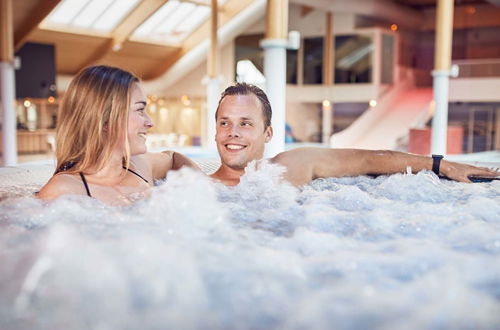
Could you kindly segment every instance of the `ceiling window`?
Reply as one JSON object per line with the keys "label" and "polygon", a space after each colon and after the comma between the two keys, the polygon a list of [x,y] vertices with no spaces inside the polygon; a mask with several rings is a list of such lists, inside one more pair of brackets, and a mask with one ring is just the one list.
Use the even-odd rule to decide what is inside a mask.
{"label": "ceiling window", "polygon": [[107,33],[111,32],[141,0],[63,0],[47,17],[40,25],[41,28],[65,29],[70,31],[73,29],[84,29]]}
{"label": "ceiling window", "polygon": [[[209,19],[211,9],[209,0],[186,1],[178,0],[170,0],[147,20],[142,25],[137,28],[133,34],[133,40],[167,44],[172,45],[178,45],[184,41],[196,28]],[[219,6],[222,6],[226,0],[218,0]]]}
{"label": "ceiling window", "polygon": [[[51,29],[66,32],[73,32],[87,34],[95,34],[109,37],[111,33],[142,0],[62,0],[40,25],[42,29]],[[140,25],[135,30],[130,38],[131,40],[176,46],[180,44],[203,23],[209,19],[211,10],[211,0],[169,0]],[[227,0],[218,0],[220,8]]]}

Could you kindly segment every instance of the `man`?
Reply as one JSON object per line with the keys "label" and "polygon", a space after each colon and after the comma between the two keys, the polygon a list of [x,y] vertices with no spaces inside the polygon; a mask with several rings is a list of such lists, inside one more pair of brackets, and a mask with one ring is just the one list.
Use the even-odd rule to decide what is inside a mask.
{"label": "man", "polygon": [[[287,168],[283,178],[297,186],[307,184],[314,179],[322,177],[332,177],[351,176],[369,174],[384,174],[403,173],[409,165],[413,172],[433,169],[440,174],[457,181],[470,182],[468,176],[496,177],[500,173],[487,169],[451,162],[444,160],[393,151],[345,149],[307,148],[299,148],[283,152],[270,159],[272,163],[279,164]],[[271,140],[273,133],[271,122],[272,110],[266,94],[258,87],[243,83],[239,83],[227,88],[221,96],[216,114],[216,143],[222,165],[211,177],[227,185],[237,185],[240,181],[240,177],[245,173],[244,169],[250,161],[261,159],[264,153],[264,145]]]}

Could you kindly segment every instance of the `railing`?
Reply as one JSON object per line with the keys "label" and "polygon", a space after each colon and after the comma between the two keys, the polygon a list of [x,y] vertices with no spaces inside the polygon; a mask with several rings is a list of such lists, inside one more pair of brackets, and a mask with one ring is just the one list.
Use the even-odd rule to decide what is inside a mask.
{"label": "railing", "polygon": [[459,60],[453,61],[453,65],[454,64],[459,66],[459,78],[465,78],[488,77],[500,77],[500,59],[470,59],[468,60]]}

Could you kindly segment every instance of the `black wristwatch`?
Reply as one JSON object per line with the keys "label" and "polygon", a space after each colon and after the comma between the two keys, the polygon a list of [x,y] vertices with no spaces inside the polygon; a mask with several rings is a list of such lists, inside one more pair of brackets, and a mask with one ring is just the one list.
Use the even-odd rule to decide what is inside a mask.
{"label": "black wristwatch", "polygon": [[443,157],[442,155],[437,155],[433,154],[432,157],[433,161],[432,170],[435,174],[439,176],[440,174],[440,164]]}

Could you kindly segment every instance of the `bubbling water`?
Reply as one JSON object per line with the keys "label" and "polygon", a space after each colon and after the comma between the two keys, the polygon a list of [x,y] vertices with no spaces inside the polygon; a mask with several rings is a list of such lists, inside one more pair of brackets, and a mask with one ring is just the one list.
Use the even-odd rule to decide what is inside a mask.
{"label": "bubbling water", "polygon": [[239,186],[228,187],[212,182],[202,174],[186,170],[170,173],[166,182],[156,187],[149,198],[127,207],[113,208],[84,196],[66,196],[48,204],[29,197],[10,197],[0,203],[0,329],[148,329],[171,328],[194,329],[367,329],[497,329],[500,321],[500,182],[469,184],[441,181],[431,172],[373,178],[318,179],[300,190],[281,180],[282,168],[264,163],[250,165]]}

